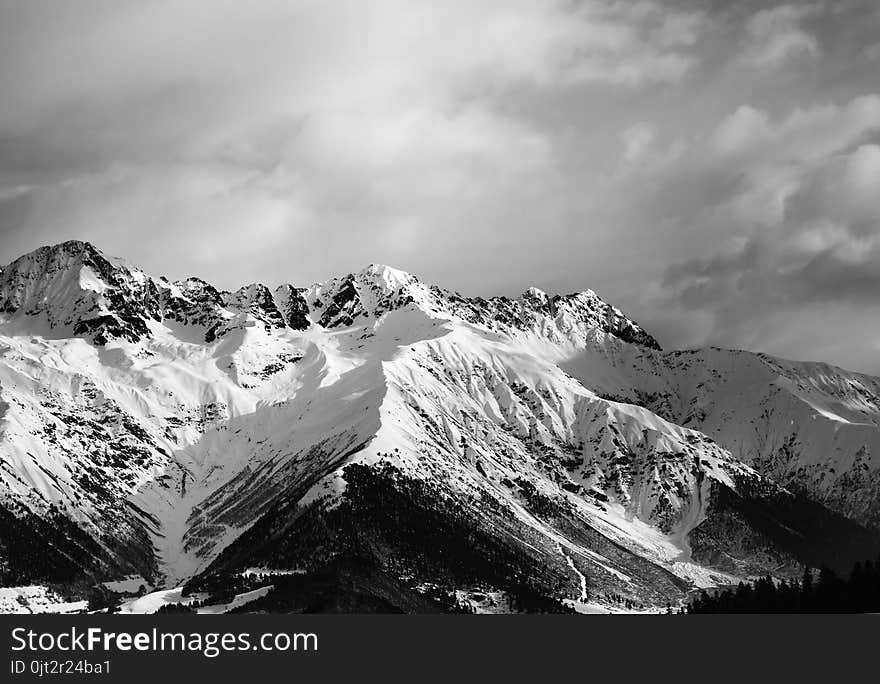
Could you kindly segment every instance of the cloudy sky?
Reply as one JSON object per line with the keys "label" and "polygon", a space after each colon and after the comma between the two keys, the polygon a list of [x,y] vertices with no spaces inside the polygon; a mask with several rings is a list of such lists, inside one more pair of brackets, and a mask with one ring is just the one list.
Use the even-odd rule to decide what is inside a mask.
{"label": "cloudy sky", "polygon": [[198,275],[229,289],[251,281],[309,283],[381,261],[470,295],[516,294],[532,284],[553,292],[593,289],[640,320],[667,348],[716,344],[880,372],[880,5],[873,0],[782,3],[696,0],[481,0],[475,3],[450,0],[0,0],[0,263],[46,243],[83,238],[160,276]]}

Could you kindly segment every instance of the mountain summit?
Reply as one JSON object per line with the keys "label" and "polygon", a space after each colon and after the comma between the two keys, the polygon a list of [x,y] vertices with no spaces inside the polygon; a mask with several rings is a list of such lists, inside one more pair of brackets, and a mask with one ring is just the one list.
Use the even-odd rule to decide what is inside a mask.
{"label": "mountain summit", "polygon": [[87,243],[71,241],[25,255],[0,271],[0,582],[5,586],[46,584],[75,598],[99,590],[104,599],[122,601],[129,586],[155,588],[149,601],[130,600],[126,609],[153,609],[170,601],[212,600],[253,589],[260,576],[272,575],[272,590],[249,592],[252,610],[467,611],[570,610],[645,610],[683,600],[694,587],[726,584],[755,573],[799,574],[803,564],[845,566],[880,549],[880,476],[873,454],[880,453],[880,380],[831,367],[727,350],[666,352],[636,323],[592,292],[553,296],[531,287],[518,298],[467,298],[382,264],[306,287],[251,284],[227,293],[196,277],[170,283],[106,255]]}
{"label": "mountain summit", "polygon": [[285,283],[274,291],[256,282],[231,293],[221,292],[197,277],[171,283],[163,278],[155,279],[117,259],[110,259],[88,242],[70,241],[53,246],[43,247],[14,261],[0,273],[0,312],[40,317],[52,328],[70,329],[73,335],[84,336],[102,346],[113,338],[136,342],[150,335],[150,321],[204,326],[206,342],[231,329],[225,324],[241,315],[249,315],[270,326],[304,329],[314,325],[330,329],[353,325],[356,318],[376,318],[396,308],[411,306],[433,316],[446,316],[505,330],[540,330],[576,338],[597,330],[659,350],[657,342],[617,309],[606,303],[591,291],[564,296],[549,296],[532,287],[516,301],[503,297],[472,299],[420,282],[416,277],[385,265],[371,264],[359,272],[301,289]]}

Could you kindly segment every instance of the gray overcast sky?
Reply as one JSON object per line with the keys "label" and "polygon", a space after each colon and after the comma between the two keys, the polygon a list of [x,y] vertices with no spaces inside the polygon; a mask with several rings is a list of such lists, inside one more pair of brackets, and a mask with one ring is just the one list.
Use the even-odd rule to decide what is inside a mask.
{"label": "gray overcast sky", "polygon": [[669,0],[480,0],[476,2],[401,0],[0,0],[0,263],[46,243],[83,238],[160,276],[198,275],[229,289],[251,281],[309,283],[382,261],[468,294],[516,294],[532,284],[554,292],[593,289],[637,318],[669,348],[717,343],[880,373],[880,5],[871,0],[773,3]]}

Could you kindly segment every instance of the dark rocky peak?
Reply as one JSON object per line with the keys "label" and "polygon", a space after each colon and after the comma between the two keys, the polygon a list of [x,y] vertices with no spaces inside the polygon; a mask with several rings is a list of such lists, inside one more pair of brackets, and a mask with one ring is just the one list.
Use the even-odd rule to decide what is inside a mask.
{"label": "dark rocky peak", "polygon": [[473,298],[423,283],[411,274],[380,264],[372,264],[357,272],[304,289],[284,284],[273,293],[264,285],[255,282],[232,293],[224,292],[198,277],[172,282],[152,277],[118,259],[108,258],[90,243],[75,240],[41,248],[20,258],[0,272],[0,313],[45,315],[50,327],[70,326],[74,334],[88,336],[101,345],[113,337],[136,341],[149,334],[148,321],[172,321],[206,328],[205,340],[209,342],[224,334],[233,319],[247,314],[273,329],[307,330],[313,320],[326,329],[367,323],[391,311],[414,305],[431,316],[454,317],[501,332],[524,331],[580,343],[599,332],[608,333],[628,342],[659,350],[659,344],[637,324],[590,291],[567,295],[551,295],[532,287],[516,299],[505,297]]}
{"label": "dark rocky peak", "polygon": [[318,323],[324,327],[340,327],[353,325],[355,318],[365,313],[353,274],[350,274],[338,282],[334,283],[335,287],[329,288],[329,301],[320,316]]}
{"label": "dark rocky peak", "polygon": [[338,327],[352,325],[360,319],[377,318],[390,311],[417,302],[425,309],[434,309],[436,302],[431,302],[428,296],[430,288],[408,273],[381,264],[371,264],[364,269],[313,287],[314,305],[319,324],[325,327]]}
{"label": "dark rocky peak", "polygon": [[220,306],[224,306],[224,299],[221,293],[214,286],[200,278],[196,277],[190,277],[183,280],[175,281],[173,284],[180,289],[184,296],[195,302],[214,304]]}
{"label": "dark rocky peak", "polygon": [[528,331],[555,336],[559,335],[583,341],[594,331],[609,333],[627,342],[659,350],[658,342],[619,310],[605,302],[591,291],[566,295],[550,295],[537,288],[529,288],[517,299],[500,296],[488,298],[476,297],[470,298],[436,287],[430,287],[432,297],[437,301],[443,302],[452,314],[471,323],[501,331],[510,330]]}
{"label": "dark rocky peak", "polygon": [[42,247],[17,259],[4,269],[0,281],[0,312],[33,316],[44,316],[50,328],[71,327],[73,334],[92,337],[97,344],[103,344],[113,336],[135,341],[148,332],[147,319],[159,319],[161,315],[157,289],[154,282],[141,271],[119,260],[107,258],[102,252],[87,242],[72,240],[52,246]]}
{"label": "dark rocky peak", "polygon": [[217,330],[230,315],[226,310],[223,294],[210,284],[196,276],[170,283],[164,280],[163,297],[163,314],[165,319],[177,322],[189,326],[200,326],[206,328],[205,340],[210,342],[215,338]]}
{"label": "dark rocky peak", "polygon": [[636,323],[619,310],[603,300],[590,289],[584,292],[565,295],[557,295],[550,298],[546,305],[553,316],[563,324],[578,324],[585,327],[596,327],[627,342],[657,350],[662,349],[656,340]]}
{"label": "dark rocky peak", "polygon": [[243,287],[233,293],[228,294],[224,299],[227,308],[233,312],[250,314],[270,328],[282,328],[286,325],[284,317],[279,309],[271,292],[264,284],[255,283]]}
{"label": "dark rocky peak", "polygon": [[312,308],[318,323],[324,327],[348,326],[380,317],[384,313],[410,305],[417,306],[430,315],[451,316],[500,332],[525,331],[582,344],[597,332],[610,334],[624,341],[660,350],[658,342],[619,310],[604,301],[591,291],[565,295],[550,295],[537,288],[528,288],[519,299],[499,296],[489,298],[469,297],[435,286],[426,285],[413,275],[383,265],[372,264],[361,271],[314,286],[310,291]]}
{"label": "dark rocky peak", "polygon": [[309,308],[307,297],[309,290],[305,288],[297,288],[287,283],[277,288],[274,294],[277,305],[287,326],[294,330],[304,330],[310,327]]}

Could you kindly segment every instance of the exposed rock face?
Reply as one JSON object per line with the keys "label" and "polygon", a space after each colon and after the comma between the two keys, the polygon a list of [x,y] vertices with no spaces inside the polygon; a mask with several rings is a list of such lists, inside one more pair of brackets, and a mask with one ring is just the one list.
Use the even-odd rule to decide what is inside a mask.
{"label": "exposed rock face", "polygon": [[155,279],[121,261],[108,259],[91,244],[71,240],[52,247],[44,247],[13,262],[0,273],[0,312],[33,316],[43,314],[49,327],[87,337],[101,346],[114,337],[134,343],[149,335],[148,321],[171,321],[205,328],[206,341],[211,342],[233,326],[237,315],[245,314],[271,327],[305,330],[313,321],[324,328],[351,327],[358,318],[379,317],[389,312],[413,304],[433,313],[446,314],[496,330],[537,330],[540,325],[561,336],[582,336],[592,331],[602,331],[633,343],[659,350],[657,342],[630,319],[590,291],[564,296],[548,296],[532,288],[516,301],[502,297],[469,299],[439,288],[423,284],[413,276],[385,266],[371,265],[362,271],[304,289],[282,284],[273,294],[264,284],[251,284],[231,293],[222,293],[205,281],[194,277],[171,283],[163,278]]}
{"label": "exposed rock face", "polygon": [[[311,287],[248,285],[230,294],[194,277],[173,283],[108,257],[84,242],[68,242],[23,256],[0,273],[0,583],[77,582],[84,586],[136,572],[159,587],[182,583],[221,591],[252,566],[300,573],[284,600],[288,609],[307,609],[310,595],[334,594],[327,605],[416,610],[461,608],[475,592],[507,597],[507,606],[582,609],[595,604],[662,605],[682,599],[690,589],[765,571],[798,572],[801,562],[845,564],[877,550],[880,381],[820,364],[802,364],[732,351],[663,352],[650,334],[592,292],[551,296],[532,287],[519,298],[467,298],[379,264]],[[52,532],[41,555],[24,554],[22,540]]]}

